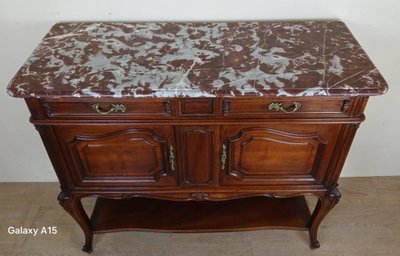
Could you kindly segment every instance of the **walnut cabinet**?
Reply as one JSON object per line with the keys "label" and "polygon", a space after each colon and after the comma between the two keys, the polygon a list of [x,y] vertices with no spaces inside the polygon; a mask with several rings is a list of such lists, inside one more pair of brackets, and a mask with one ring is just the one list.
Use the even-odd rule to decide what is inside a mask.
{"label": "walnut cabinet", "polygon": [[[191,232],[243,230],[261,228],[281,228],[309,230],[312,248],[318,247],[317,230],[322,219],[340,198],[337,186],[337,180],[357,127],[364,120],[363,111],[368,97],[324,98],[272,98],[260,99],[206,99],[202,98],[153,100],[79,99],[56,99],[47,98],[26,100],[32,114],[32,119],[42,138],[62,185],[59,197],[60,203],[77,221],[85,232],[86,240],[84,250],[91,251],[93,233],[120,230],[163,230]],[[80,200],[88,196],[98,197],[95,209],[90,218],[82,208]],[[320,199],[316,207],[311,213],[304,199],[304,195],[315,195]],[[212,214],[196,215],[199,219],[186,218],[194,211],[206,212]],[[276,103],[282,105],[288,113],[267,107]],[[293,102],[298,102],[302,105],[293,113]],[[125,111],[114,110],[109,112],[115,106],[121,106]],[[149,220],[143,220],[143,216],[148,216]]]}
{"label": "walnut cabinet", "polygon": [[[318,248],[317,232],[321,222],[341,198],[337,182],[356,131],[365,118],[364,111],[369,97],[384,94],[388,88],[385,80],[343,22],[334,20],[313,21],[184,22],[68,22],[55,24],[10,82],[7,92],[14,97],[24,98],[31,114],[31,120],[40,134],[61,186],[58,201],[81,227],[85,236],[84,251],[92,252],[93,235],[97,233],[129,230],[181,232],[206,232],[281,228],[309,231],[311,248]],[[86,197],[96,197],[93,212],[85,212],[81,200]],[[317,197],[316,206],[308,205],[305,196]]]}

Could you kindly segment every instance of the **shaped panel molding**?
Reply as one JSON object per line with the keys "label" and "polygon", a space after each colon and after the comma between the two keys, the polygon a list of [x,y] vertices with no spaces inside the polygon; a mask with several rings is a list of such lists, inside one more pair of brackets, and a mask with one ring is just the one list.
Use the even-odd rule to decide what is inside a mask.
{"label": "shaped panel molding", "polygon": [[206,185],[214,183],[214,169],[217,163],[215,158],[216,154],[215,149],[217,148],[216,141],[218,129],[211,126],[188,126],[186,127],[180,127],[179,131],[180,135],[183,172],[183,183],[187,185]]}
{"label": "shaped panel molding", "polygon": [[162,178],[169,175],[169,171],[167,163],[167,140],[160,137],[150,130],[140,129],[128,129],[93,135],[75,135],[74,139],[68,143],[75,167],[78,171],[81,181],[101,182],[106,179],[108,183],[114,181],[140,183],[163,183]]}
{"label": "shaped panel molding", "polygon": [[312,180],[319,166],[319,160],[327,142],[321,140],[318,133],[312,133],[296,134],[272,129],[262,128],[249,128],[241,130],[235,137],[228,138],[228,158],[227,175],[243,181],[263,182],[269,179],[302,177]]}

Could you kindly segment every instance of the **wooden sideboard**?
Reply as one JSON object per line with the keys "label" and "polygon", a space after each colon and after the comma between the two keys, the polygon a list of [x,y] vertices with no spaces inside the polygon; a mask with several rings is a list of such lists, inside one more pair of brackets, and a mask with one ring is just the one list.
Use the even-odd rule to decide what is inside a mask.
{"label": "wooden sideboard", "polygon": [[[81,227],[85,235],[84,251],[91,253],[93,234],[112,231],[139,230],[182,232],[205,232],[279,228],[309,230],[311,248],[318,248],[317,231],[322,220],[340,199],[337,181],[357,129],[364,118],[364,109],[370,96],[384,94],[388,88],[385,81],[343,23],[338,21],[274,22],[155,23],[60,23],[55,25],[13,79],[8,88],[9,95],[24,98],[31,113],[31,121],[39,132],[61,185],[58,201]],[[82,207],[81,198],[98,197],[90,218]],[[317,196],[318,202],[310,212],[305,195]]]}

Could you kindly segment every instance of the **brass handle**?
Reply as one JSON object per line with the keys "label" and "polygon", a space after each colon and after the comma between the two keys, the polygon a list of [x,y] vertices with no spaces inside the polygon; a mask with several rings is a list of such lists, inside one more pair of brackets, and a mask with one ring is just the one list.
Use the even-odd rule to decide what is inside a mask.
{"label": "brass handle", "polygon": [[[300,109],[300,108],[302,104],[300,102],[294,101],[290,107],[286,109],[282,106],[283,103],[274,102],[269,104],[268,107],[269,110],[273,110],[280,111],[286,113],[291,113],[295,112]],[[292,110],[286,110],[289,109],[292,108]]]}
{"label": "brass handle", "polygon": [[100,103],[96,103],[92,105],[92,107],[97,113],[102,114],[108,114],[114,112],[121,111],[119,112],[124,112],[126,111],[126,107],[122,104],[110,103],[111,107],[110,110],[106,111],[103,111],[100,107]]}
{"label": "brass handle", "polygon": [[223,170],[224,170],[226,166],[227,152],[227,147],[224,143],[222,146],[221,164],[222,171]]}
{"label": "brass handle", "polygon": [[172,145],[170,145],[169,156],[170,167],[172,172],[176,171],[175,170],[175,162],[174,149]]}

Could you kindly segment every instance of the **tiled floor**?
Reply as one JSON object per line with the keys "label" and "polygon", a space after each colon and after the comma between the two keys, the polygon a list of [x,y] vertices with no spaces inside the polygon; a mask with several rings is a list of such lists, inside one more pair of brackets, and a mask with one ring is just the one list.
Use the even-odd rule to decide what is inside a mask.
{"label": "tiled floor", "polygon": [[[360,255],[367,256],[400,256],[400,177],[375,177],[371,178],[341,178],[340,183],[340,189],[342,193],[342,198],[339,204],[331,212],[322,224],[319,231],[320,249],[309,250],[308,233],[303,231],[296,231],[274,230],[220,233],[181,234],[171,233],[136,232],[124,232],[104,234],[98,234],[94,236],[94,251],[91,255],[138,255],[142,256],[159,255],[182,255],[233,256],[237,255],[256,256],[266,255],[281,256],[291,255],[356,256]],[[0,183],[0,255],[87,255],[81,251],[83,240],[83,235],[79,227],[73,220],[58,204],[56,197],[59,191],[58,184],[54,183]],[[56,226],[57,230],[57,235],[8,235],[8,227],[27,227],[38,228]],[[93,205],[93,201],[89,201],[84,204],[89,208]]]}

